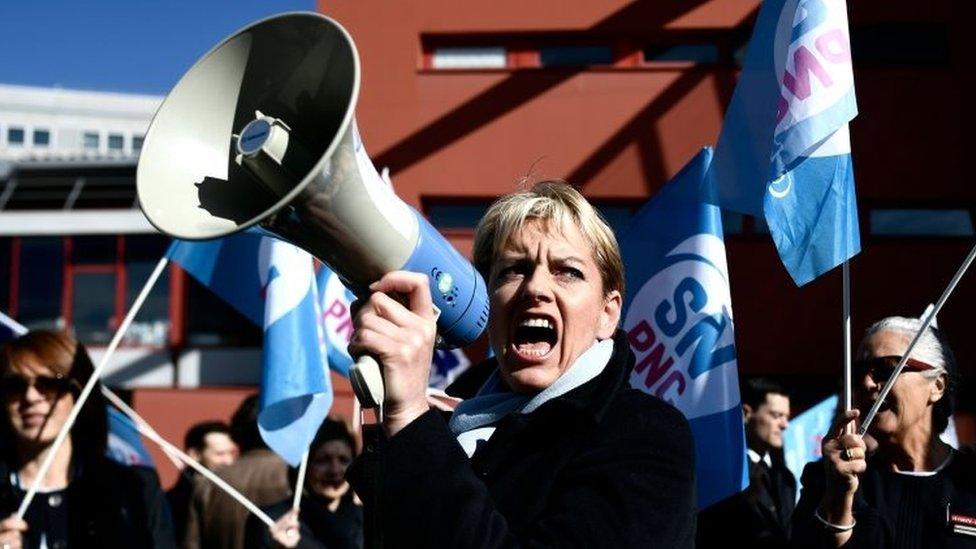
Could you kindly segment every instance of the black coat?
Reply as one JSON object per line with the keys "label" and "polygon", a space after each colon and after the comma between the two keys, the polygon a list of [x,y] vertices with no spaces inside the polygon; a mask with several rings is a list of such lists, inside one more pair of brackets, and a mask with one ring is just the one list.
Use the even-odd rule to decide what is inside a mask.
{"label": "black coat", "polygon": [[[300,505],[299,524],[300,538],[297,549],[360,549],[363,544],[363,524],[362,507],[355,502],[353,492],[349,491],[341,500],[335,512],[329,511],[325,502],[315,497],[304,496]],[[245,539],[245,549],[269,549],[275,546],[268,527],[252,513],[247,520]],[[292,500],[290,499],[262,508],[270,518],[276,521],[292,508]]]}
{"label": "black coat", "polygon": [[777,548],[786,546],[789,542],[791,519],[795,504],[796,492],[796,480],[781,459],[772,459],[772,468],[749,461],[750,486],[745,490],[735,494],[701,511],[698,517],[697,547],[701,549],[726,548],[733,542],[737,545],[753,548]]}
{"label": "black coat", "polygon": [[[170,548],[175,546],[169,510],[155,470],[144,467],[121,465],[106,458],[77,469],[67,489],[66,502],[68,513],[68,546],[74,548]],[[7,517],[16,511],[25,492],[10,483],[10,469],[6,463],[0,463],[0,515]],[[25,538],[25,548],[39,547],[39,531],[27,531]],[[47,505],[42,493],[32,501],[27,517],[34,512],[44,512],[37,507]]]}
{"label": "black coat", "polygon": [[618,331],[614,339],[614,352],[605,370],[594,379],[548,402],[529,415],[511,414],[501,419],[493,435],[469,461],[441,416],[430,410],[389,440],[369,440],[363,454],[354,462],[348,476],[365,505],[366,546],[411,547],[669,547],[693,547],[695,530],[694,446],[688,422],[676,409],[655,397],[629,387],[628,380],[634,361],[624,332]]}
{"label": "black coat", "polygon": [[[854,499],[853,512],[856,522],[852,536],[845,547],[881,549],[892,548],[976,548],[976,536],[953,532],[949,516],[963,516],[965,520],[976,521],[976,456],[954,450],[951,462],[934,477],[911,477],[890,471],[880,463],[877,457],[868,457],[867,471],[859,477],[859,486]],[[825,535],[824,527],[814,516],[815,509],[819,506],[825,490],[825,470],[822,460],[807,465],[803,470],[801,497],[794,514],[792,538],[796,547],[819,547]]]}

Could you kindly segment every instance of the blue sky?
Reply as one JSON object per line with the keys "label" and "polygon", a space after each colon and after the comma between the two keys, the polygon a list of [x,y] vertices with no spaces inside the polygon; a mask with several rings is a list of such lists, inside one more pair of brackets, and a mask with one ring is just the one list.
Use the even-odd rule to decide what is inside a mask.
{"label": "blue sky", "polygon": [[165,94],[197,59],[219,41],[249,23],[272,14],[298,10],[315,10],[315,0],[128,0],[0,0],[0,83],[61,87],[74,89]]}

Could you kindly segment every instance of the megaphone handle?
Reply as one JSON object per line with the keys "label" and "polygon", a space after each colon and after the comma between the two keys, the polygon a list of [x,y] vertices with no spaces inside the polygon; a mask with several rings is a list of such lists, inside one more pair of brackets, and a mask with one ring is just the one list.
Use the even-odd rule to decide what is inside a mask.
{"label": "megaphone handle", "polygon": [[355,394],[363,408],[380,408],[384,400],[385,390],[380,365],[374,357],[367,355],[363,355],[350,367],[349,378]]}

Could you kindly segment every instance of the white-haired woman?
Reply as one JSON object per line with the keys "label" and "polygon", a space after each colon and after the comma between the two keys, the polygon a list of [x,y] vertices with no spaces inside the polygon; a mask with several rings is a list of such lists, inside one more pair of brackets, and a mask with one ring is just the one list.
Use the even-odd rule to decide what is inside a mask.
{"label": "white-haired woman", "polygon": [[845,427],[858,421],[878,398],[881,390],[922,325],[917,318],[888,317],[870,326],[859,347],[854,372],[855,410],[841,416],[823,442],[823,463],[808,464],[803,476],[803,491],[794,516],[794,540],[806,545],[836,547],[976,547],[976,458],[955,451],[939,438],[952,414],[957,383],[955,360],[940,331],[930,328],[923,334],[868,431],[878,446],[868,457],[866,444],[859,435],[846,433]]}
{"label": "white-haired woman", "polygon": [[[465,386],[480,388],[456,409],[449,422],[428,407],[425,394],[435,334],[428,284],[422,276],[401,272],[390,274],[372,286],[373,294],[357,312],[350,352],[373,354],[383,363],[386,388],[385,415],[380,436],[366,442],[364,453],[350,469],[351,482],[364,501],[367,545],[433,547],[508,547],[522,545],[564,547],[691,547],[694,540],[694,449],[688,424],[674,408],[653,397],[628,387],[628,376],[634,362],[625,334],[617,329],[622,300],[623,269],[614,235],[590,204],[575,189],[561,182],[546,182],[497,200],[477,226],[473,260],[487,281],[490,298],[489,341],[496,357],[472,369]],[[389,294],[406,295],[406,307]]]}

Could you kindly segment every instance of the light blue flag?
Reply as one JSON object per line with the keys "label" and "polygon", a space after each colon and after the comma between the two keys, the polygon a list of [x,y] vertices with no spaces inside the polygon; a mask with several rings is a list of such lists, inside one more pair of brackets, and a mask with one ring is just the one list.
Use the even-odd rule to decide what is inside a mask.
{"label": "light blue flag", "polygon": [[748,472],[735,349],[730,293],[720,209],[699,199],[698,190],[712,157],[711,149],[703,149],[664,187],[641,210],[619,238],[627,279],[631,287],[625,303],[623,324],[636,357],[636,364],[630,379],[630,385],[671,402],[690,422],[696,445],[698,508],[702,509],[748,486]]}
{"label": "light blue flag", "polygon": [[767,0],[762,3],[743,69],[725,118],[706,185],[709,201],[728,209],[765,218],[784,265],[796,283],[801,286],[860,252],[860,243],[848,124],[857,114],[845,2],[841,0]]}
{"label": "light blue flag", "polygon": [[[334,272],[323,266],[317,272],[318,290],[320,296],[324,331],[328,352],[328,361],[331,369],[346,377],[353,360],[346,350],[353,331],[350,305],[356,298],[354,294],[346,288]],[[470,366],[470,361],[462,349],[435,349],[428,386],[443,390]]]}
{"label": "light blue flag", "polygon": [[821,459],[821,442],[831,425],[838,407],[838,395],[833,395],[801,414],[791,419],[788,427],[784,433],[784,456],[786,464],[797,480],[801,479],[802,471],[806,464]]}
{"label": "light blue flag", "polygon": [[174,240],[167,252],[168,257],[257,326],[263,326],[264,318],[265,291],[258,263],[258,251],[263,236],[249,231],[218,239],[203,241],[190,241]]}
{"label": "light blue flag", "polygon": [[137,427],[129,417],[109,405],[107,409],[108,419],[108,435],[106,453],[107,457],[123,465],[136,466],[155,467],[154,461],[143,443]]}
{"label": "light blue flag", "polygon": [[200,242],[175,241],[168,255],[200,281],[257,324],[264,327],[259,429],[267,445],[290,464],[297,466],[331,407],[333,396],[327,368],[324,334],[320,322],[322,317],[311,255],[291,245],[271,238],[245,233],[214,241]]}

